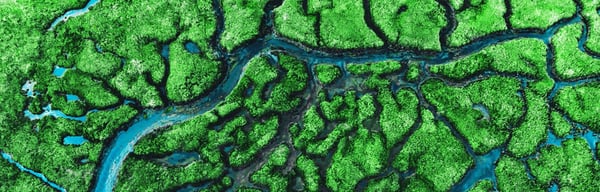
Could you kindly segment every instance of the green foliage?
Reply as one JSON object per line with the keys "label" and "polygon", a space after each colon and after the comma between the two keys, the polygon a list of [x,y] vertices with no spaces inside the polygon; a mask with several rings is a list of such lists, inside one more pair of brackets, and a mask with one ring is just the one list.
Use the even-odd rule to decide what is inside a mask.
{"label": "green foliage", "polygon": [[453,184],[459,181],[462,176],[473,163],[473,161],[467,153],[464,147],[451,133],[448,127],[444,126],[441,122],[435,121],[432,113],[428,111],[422,111],[423,124],[410,137],[396,158],[393,163],[393,167],[401,171],[409,170],[409,168],[416,168],[415,176],[409,177],[406,190],[410,191],[421,190],[427,185],[433,188],[428,191],[448,191]]}
{"label": "green foliage", "polygon": [[581,13],[585,19],[588,26],[588,38],[585,43],[585,47],[596,53],[600,53],[600,15],[598,12],[598,6],[600,2],[599,0],[582,0],[581,2],[583,5],[583,9]]}
{"label": "green foliage", "polygon": [[274,10],[275,18],[274,22],[277,32],[283,36],[306,44],[312,46],[317,46],[317,37],[314,26],[317,18],[311,14],[306,14],[302,7],[303,0],[285,0],[282,5]]}
{"label": "green foliage", "polygon": [[321,83],[325,84],[329,84],[333,82],[340,77],[341,73],[341,71],[337,66],[329,64],[320,64],[315,66],[316,74],[317,77]]}
{"label": "green foliage", "polygon": [[555,98],[557,104],[559,108],[566,112],[566,114],[570,117],[576,122],[580,122],[588,126],[593,130],[597,132],[600,131],[600,119],[596,114],[600,113],[600,108],[597,107],[598,98],[600,97],[600,84],[596,83],[575,87],[568,87],[561,89],[558,93]]}
{"label": "green foliage", "polygon": [[[449,42],[451,46],[461,46],[479,37],[481,37],[490,33],[506,29],[506,27],[503,16],[506,12],[506,8],[503,0],[491,0],[483,2],[482,4],[477,4],[471,3],[471,7],[461,12],[456,13],[457,24],[456,28],[449,38]],[[455,10],[460,7],[454,7]]]}
{"label": "green foliage", "polygon": [[525,115],[524,120],[520,126],[513,130],[513,134],[511,139],[508,144],[508,150],[518,157],[522,157],[534,153],[538,144],[542,142],[546,137],[546,130],[549,123],[548,115],[549,111],[548,106],[545,102],[546,101],[544,95],[535,94],[529,87],[525,92],[528,108]]}
{"label": "green foliage", "polygon": [[419,63],[412,61],[408,63],[408,69],[406,73],[406,79],[410,82],[416,82],[421,75],[421,72],[419,68]]}
{"label": "green foliage", "polygon": [[224,0],[222,3],[225,20],[225,30],[222,36],[221,43],[226,49],[230,51],[257,35],[258,35],[259,29],[263,15],[263,8],[268,1],[266,0],[254,0],[250,1],[246,0]]}
{"label": "green foliage", "polygon": [[572,24],[559,29],[557,33],[551,39],[555,54],[555,70],[558,76],[563,79],[574,79],[598,74],[600,70],[600,61],[595,59],[578,49],[578,41],[582,31],[582,24]]}
{"label": "green foliage", "polygon": [[75,65],[77,69],[82,71],[88,73],[92,74],[92,76],[104,79],[108,79],[109,77],[113,76],[116,71],[120,68],[120,60],[113,55],[106,53],[98,53],[92,41],[88,40],[83,42],[82,41],[83,50],[79,53],[78,57],[79,57]]}
{"label": "green foliage", "polygon": [[446,25],[444,8],[437,1],[433,0],[412,1],[408,0],[397,1],[375,0],[371,0],[371,10],[375,23],[380,27],[387,37],[392,43],[403,47],[416,48],[422,50],[441,50],[439,38],[440,30]]}
{"label": "green foliage", "polygon": [[386,148],[383,144],[381,135],[376,133],[369,133],[368,129],[359,128],[353,137],[343,137],[337,147],[338,147],[333,157],[332,164],[327,170],[326,184],[332,191],[348,191],[353,190],[358,181],[364,177],[376,174],[382,170],[387,155]]}
{"label": "green foliage", "polygon": [[380,115],[379,123],[387,141],[387,147],[390,147],[400,141],[404,137],[406,133],[413,125],[417,119],[417,107],[418,101],[414,92],[409,89],[400,89],[394,98],[389,90],[384,89],[380,89],[377,96],[377,100],[383,108]]}
{"label": "green foliage", "polygon": [[279,126],[278,125],[278,117],[273,117],[262,123],[254,124],[249,132],[241,131],[236,131],[234,134],[234,140],[237,146],[232,152],[229,158],[231,165],[235,167],[239,167],[244,165],[249,162],[253,157],[256,154],[265,146],[266,146],[275,135]]}
{"label": "green foliage", "polygon": [[[519,83],[516,79],[501,77],[491,77],[486,79],[474,82],[464,87],[458,88],[448,86],[441,81],[437,80],[428,81],[422,86],[422,90],[426,99],[433,105],[437,107],[438,112],[449,119],[460,133],[466,138],[473,148],[476,153],[483,154],[503,143],[509,136],[509,128],[515,127],[518,119],[521,115],[521,110],[523,106],[523,101],[516,93],[520,87]],[[489,113],[490,118],[486,119],[482,112],[473,108],[477,103],[485,107]]]}
{"label": "green foliage", "polygon": [[565,119],[564,120],[561,114],[555,111],[554,111],[552,112],[551,113],[552,123],[552,127],[555,135],[556,134],[559,137],[563,137],[567,135],[571,131],[572,127]]}
{"label": "green foliage", "polygon": [[102,141],[114,135],[116,130],[127,123],[127,122],[138,114],[137,110],[131,107],[127,106],[121,106],[113,110],[93,112],[87,115],[87,121],[83,125],[83,133],[86,138],[90,140],[95,140]]}
{"label": "green foliage", "polygon": [[209,58],[205,55],[201,55],[189,53],[184,47],[184,39],[179,39],[172,43],[169,48],[170,70],[169,76],[167,80],[166,89],[168,98],[176,102],[185,102],[197,97],[211,90],[209,90],[218,80],[222,74],[220,69],[222,67],[220,62]]}
{"label": "green foliage", "polygon": [[288,180],[282,172],[277,170],[277,167],[280,167],[284,165],[288,157],[289,153],[289,149],[284,145],[280,145],[271,153],[267,162],[257,171],[252,174],[250,178],[255,183],[267,186],[272,191],[286,191],[288,184]]}
{"label": "green foliage", "polygon": [[[487,70],[491,70],[501,72],[505,72],[516,73],[538,78],[546,78],[546,46],[541,40],[531,39],[517,39],[519,40],[510,41],[494,45],[486,48],[474,54],[470,55],[465,58],[445,64],[432,66],[430,69],[432,73],[440,74],[455,79],[462,79]],[[527,46],[527,50],[522,48]]]}
{"label": "green foliage", "polygon": [[317,191],[319,187],[319,180],[320,176],[318,171],[318,167],[316,166],[314,161],[304,156],[299,156],[296,161],[297,166],[296,164],[297,169],[301,172],[303,182],[305,186],[308,191]]}
{"label": "green foliage", "polygon": [[471,190],[468,191],[472,192],[486,192],[493,191],[493,183],[489,180],[485,179],[487,180],[482,180],[478,182],[477,183]]}
{"label": "green foliage", "polygon": [[325,47],[341,49],[364,48],[383,46],[383,42],[377,37],[373,31],[368,28],[365,22],[362,1],[332,0],[332,7],[320,11],[321,18],[320,33],[323,43]]}
{"label": "green foliage", "polygon": [[369,182],[365,191],[371,192],[388,191],[399,191],[400,189],[399,178],[397,174],[391,174],[386,177],[379,180],[373,180]]}
{"label": "green foliage", "polygon": [[527,28],[532,28],[545,29],[561,19],[572,16],[576,11],[575,3],[573,1],[553,0],[533,0],[529,1],[511,1],[510,5],[512,9],[512,13],[510,16],[510,21],[513,27],[518,29]]}
{"label": "green foliage", "polygon": [[536,192],[546,191],[542,187],[530,180],[529,179],[525,169],[525,165],[515,158],[506,156],[503,156],[498,162],[496,166],[495,171],[497,179],[498,190],[505,191],[538,191]]}
{"label": "green foliage", "polygon": [[600,177],[600,165],[594,160],[591,152],[585,140],[580,138],[564,141],[562,147],[550,146],[542,149],[540,157],[535,159],[529,159],[528,162],[531,168],[531,173],[537,178],[538,182],[547,186],[552,181],[556,181],[559,186],[561,191],[588,191],[597,189],[600,187],[600,183],[597,182]]}

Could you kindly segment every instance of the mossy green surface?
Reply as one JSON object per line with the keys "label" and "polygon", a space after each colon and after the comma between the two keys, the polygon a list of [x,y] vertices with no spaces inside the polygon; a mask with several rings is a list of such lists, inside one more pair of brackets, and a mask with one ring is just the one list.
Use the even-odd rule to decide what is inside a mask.
{"label": "mossy green surface", "polygon": [[362,1],[332,0],[332,7],[320,10],[321,19],[320,32],[320,36],[324,46],[330,48],[342,49],[365,48],[370,48],[382,46],[383,44],[382,40],[378,38],[374,32],[370,29],[367,26],[364,19],[364,13]]}
{"label": "mossy green surface", "polygon": [[561,19],[570,17],[574,15],[576,11],[576,6],[574,1],[552,0],[548,1],[536,0],[530,1],[510,1],[510,5],[513,13],[510,16],[510,24],[516,29],[529,29],[533,28],[542,30],[547,28]]}
{"label": "mossy green surface", "polygon": [[[494,45],[486,48],[474,54],[468,56],[462,59],[445,64],[432,66],[430,69],[431,73],[439,74],[455,79],[461,79],[475,75],[487,71],[494,71],[521,74],[538,78],[545,78],[546,62],[546,46],[541,40],[533,39],[519,39]],[[525,46],[529,47],[526,50],[521,48]]]}
{"label": "mossy green surface", "polygon": [[555,181],[560,187],[560,191],[587,191],[594,190],[600,187],[597,181],[600,177],[600,165],[595,161],[586,141],[580,137],[563,142],[561,147],[549,146],[541,150],[540,158],[527,160],[531,168],[531,173],[536,177],[538,182],[547,187],[549,186],[550,182]]}
{"label": "mossy green surface", "polygon": [[[470,3],[470,7],[465,10],[456,13],[457,24],[456,28],[449,37],[449,45],[457,47],[466,44],[477,38],[481,37],[494,32],[507,29],[503,16],[506,12],[506,8],[503,0],[488,0],[490,1],[472,2]],[[458,9],[460,7],[454,7],[454,9]]]}
{"label": "mossy green surface", "polygon": [[[250,1],[246,0],[224,0],[222,3],[225,20],[225,30],[222,35],[221,44],[225,48],[230,51],[259,34],[259,28],[264,14],[263,9],[267,2],[267,0],[254,0]],[[209,4],[204,4],[205,6]]]}
{"label": "mossy green surface", "polygon": [[370,0],[372,18],[385,34],[386,37],[395,45],[407,48],[413,48],[421,50],[440,50],[441,48],[439,37],[440,31],[446,24],[445,12],[443,8],[437,1],[433,0],[414,1],[406,0],[400,1]]}
{"label": "mossy green surface", "polygon": [[582,32],[582,24],[573,24],[561,28],[552,39],[552,44],[554,48],[555,58],[554,69],[559,77],[563,79],[575,79],[598,74],[600,70],[600,61],[585,53],[578,49],[578,42]]}
{"label": "mossy green surface", "polygon": [[303,0],[285,0],[282,5],[274,10],[275,17],[274,24],[277,32],[283,36],[303,43],[310,46],[317,46],[319,42],[316,34],[314,25],[317,19],[317,15],[311,14],[307,14],[302,8]]}
{"label": "mossy green surface", "polygon": [[600,113],[600,108],[597,107],[597,100],[600,96],[600,84],[596,83],[591,84],[577,87],[567,87],[560,90],[556,96],[555,100],[558,105],[558,107],[566,112],[566,114],[576,122],[580,122],[584,124],[589,126],[592,130],[596,131],[600,131],[600,119],[596,114]]}
{"label": "mossy green surface", "polygon": [[[483,80],[477,81],[464,87],[459,88],[448,86],[444,82],[437,80],[428,81],[422,88],[426,99],[433,105],[436,106],[439,113],[447,118],[468,141],[476,152],[480,154],[486,153],[493,148],[500,146],[509,137],[509,128],[516,126],[517,121],[522,114],[523,100],[516,93],[519,88],[520,82],[513,78],[497,77],[492,77]],[[476,104],[482,105],[488,111],[490,118],[486,118],[482,111],[474,109]],[[497,87],[494,89],[489,87]]]}
{"label": "mossy green surface", "polygon": [[398,155],[393,162],[393,167],[401,171],[405,171],[409,169],[415,169],[415,175],[407,179],[401,186],[408,191],[423,190],[444,191],[448,191],[452,185],[460,180],[462,176],[473,163],[473,161],[467,153],[461,142],[454,137],[448,128],[442,122],[434,120],[433,114],[428,111],[423,111],[422,115],[423,121],[422,125],[412,134]]}
{"label": "mossy green surface", "polygon": [[[522,29],[535,29],[536,33],[574,14],[576,2],[504,1],[374,1],[311,0],[257,1],[234,0],[216,1],[103,1],[82,14],[61,22],[49,31],[49,23],[67,11],[83,7],[88,2],[71,0],[58,2],[8,1],[0,2],[0,105],[0,150],[12,155],[13,159],[69,191],[90,191],[106,151],[114,138],[137,118],[143,119],[154,109],[171,113],[192,108],[189,104],[212,91],[218,92],[216,107],[182,122],[156,130],[142,138],[120,168],[116,191],[170,191],[206,185],[205,191],[351,191],[359,188],[368,191],[448,191],[460,181],[481,155],[494,148],[502,148],[501,158],[493,166],[498,184],[486,178],[472,183],[471,191],[544,191],[555,182],[561,191],[595,191],[600,166],[589,147],[599,143],[586,143],[581,133],[599,132],[596,102],[600,89],[595,77],[600,70],[597,65],[599,17],[596,0],[582,0],[581,21],[560,27],[554,36],[523,34]],[[51,191],[55,190],[30,173],[22,172],[5,160],[0,160],[0,191]],[[180,165],[168,165],[163,159],[176,152],[198,152],[199,158]],[[47,105],[69,116],[85,118],[78,121],[51,115],[30,121],[23,110],[41,115]],[[214,89],[228,74],[241,76],[230,93]],[[81,145],[63,145],[65,136],[81,136],[88,141]],[[562,139],[560,144],[544,144],[548,131]],[[29,82],[35,82],[32,97],[20,87]],[[578,45],[585,25],[588,33],[584,48]],[[239,74],[230,70],[249,59]],[[185,43],[194,43],[199,52],[190,51]],[[63,75],[53,75],[53,69],[67,69]],[[439,41],[449,35],[449,49]],[[491,44],[474,42],[485,36]],[[66,95],[76,95],[80,100],[68,101]],[[248,47],[251,41],[260,42],[254,47]],[[507,30],[506,21],[516,30]],[[222,21],[225,28],[217,30]],[[222,12],[225,20],[218,21]],[[445,35],[444,28],[453,32]]]}

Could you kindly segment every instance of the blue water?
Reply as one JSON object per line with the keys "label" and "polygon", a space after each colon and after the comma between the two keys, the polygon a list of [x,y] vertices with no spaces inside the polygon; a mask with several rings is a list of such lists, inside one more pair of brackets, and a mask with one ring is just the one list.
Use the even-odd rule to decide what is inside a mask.
{"label": "blue water", "polygon": [[562,139],[557,137],[552,131],[548,131],[547,134],[548,135],[547,138],[545,145],[552,145],[560,147],[562,144]]}
{"label": "blue water", "polygon": [[186,50],[191,53],[194,54],[199,54],[200,52],[200,50],[198,46],[193,42],[189,41],[184,44]]}
{"label": "blue water", "polygon": [[[57,118],[61,118],[79,121],[84,122],[88,119],[85,115],[80,117],[76,117],[65,115],[62,111],[58,110],[52,110],[51,105],[48,105],[42,109],[45,110],[40,114],[34,114],[30,111],[27,108],[24,112],[24,115],[30,119],[31,120],[38,120],[43,118],[47,116],[51,116]],[[87,113],[94,112],[97,110],[93,110]]]}
{"label": "blue water", "polygon": [[80,163],[84,164],[89,162],[89,159],[85,158],[86,159],[82,159],[81,158]]}
{"label": "blue water", "polygon": [[19,163],[13,160],[11,155],[7,153],[3,152],[0,152],[2,156],[2,158],[6,159],[9,163],[14,164],[20,171],[28,173],[38,178],[51,187],[57,190],[57,191],[66,192],[66,190],[62,187],[55,183],[49,180],[41,173],[39,173],[25,167]]}
{"label": "blue water", "polygon": [[186,165],[192,162],[200,159],[200,155],[196,152],[174,152],[174,153],[166,157],[157,160],[164,163],[165,163],[170,166],[181,166]]}
{"label": "blue water", "polygon": [[77,95],[70,94],[66,94],[66,98],[68,102],[77,101],[81,100],[80,99]]}
{"label": "blue water", "polygon": [[163,45],[161,49],[160,55],[166,60],[169,60],[169,45]]}
{"label": "blue water", "polygon": [[74,17],[76,17],[84,14],[88,12],[90,8],[94,6],[102,0],[89,0],[89,1],[85,6],[85,7],[81,9],[71,10],[68,11],[63,15],[54,20],[51,25],[48,31],[52,31],[59,23],[64,21],[65,23],[69,18]]}
{"label": "blue water", "polygon": [[27,80],[25,84],[22,86],[21,90],[26,92],[27,97],[34,97],[40,94],[39,93],[39,92],[34,91],[34,89],[36,82],[31,80]]}
{"label": "blue water", "polygon": [[53,71],[52,74],[57,77],[60,78],[62,78],[68,69],[66,68],[61,67],[57,66],[55,66]]}
{"label": "blue water", "polygon": [[483,117],[482,120],[490,120],[490,117],[488,109],[484,105],[480,104],[473,104],[472,108],[476,110],[481,112]]}
{"label": "blue water", "polygon": [[456,184],[451,188],[451,191],[466,191],[472,188],[475,184],[481,180],[491,180],[495,187],[496,185],[495,166],[494,164],[500,157],[502,150],[501,148],[496,148],[484,155],[478,156],[475,159],[475,167],[469,170],[463,178]]}
{"label": "blue water", "polygon": [[63,144],[66,145],[81,145],[89,141],[82,136],[67,136],[63,138]]}
{"label": "blue water", "polygon": [[557,184],[553,182],[549,188],[548,187],[548,192],[558,192],[559,190],[559,186]]}

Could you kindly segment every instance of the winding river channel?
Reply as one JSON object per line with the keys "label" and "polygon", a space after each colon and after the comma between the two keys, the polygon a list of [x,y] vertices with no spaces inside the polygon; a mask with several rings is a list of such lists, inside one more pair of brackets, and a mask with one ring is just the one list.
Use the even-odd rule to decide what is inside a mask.
{"label": "winding river channel", "polygon": [[[552,36],[559,28],[572,23],[581,22],[581,16],[578,15],[570,19],[558,22],[542,33],[532,32],[515,32],[507,31],[483,37],[458,49],[451,49],[435,54],[406,51],[395,51],[384,49],[372,49],[360,52],[343,52],[329,53],[310,49],[290,40],[270,34],[257,38],[229,54],[222,52],[218,53],[226,58],[228,68],[225,78],[210,92],[204,97],[194,102],[183,105],[174,105],[159,109],[146,109],[132,121],[124,131],[120,131],[104,150],[101,162],[97,167],[93,190],[97,192],[113,191],[124,161],[133,150],[134,145],[143,137],[159,129],[184,122],[210,111],[223,102],[226,96],[230,94],[243,76],[248,63],[251,58],[274,51],[283,52],[306,62],[308,69],[313,69],[312,65],[323,63],[329,63],[338,65],[344,69],[347,63],[369,63],[381,61],[398,61],[419,60],[424,62],[426,66],[446,63],[474,53],[498,43],[519,38],[534,38],[542,40],[550,47],[549,43]],[[503,150],[502,148],[497,148],[486,154],[477,157],[463,137],[463,144],[476,163],[466,174],[464,178],[453,187],[451,191],[465,191],[469,189],[482,179],[492,180],[495,186],[494,165]],[[548,97],[551,101],[561,87],[576,86],[600,80],[597,77],[570,82],[558,81],[555,75],[548,69],[549,76],[557,82]],[[68,11],[53,22],[48,30],[52,30],[61,22],[89,11],[90,7],[96,5],[101,0],[92,0],[82,9]],[[43,114],[37,115],[25,110],[25,115],[33,119],[42,118],[47,115],[66,118],[85,122],[85,117],[70,117],[53,110],[48,106]],[[217,33],[223,32],[222,8],[216,5],[215,9],[219,23]],[[590,132],[578,136],[583,137],[590,142],[597,142],[598,138],[595,133]],[[560,145],[561,141],[549,133],[548,142],[541,145]],[[197,51],[196,45],[186,43],[186,48]],[[65,69],[59,69],[54,73],[58,77],[62,76]],[[44,181],[56,189],[63,189],[45,179]],[[550,68],[553,55],[548,53],[548,65]],[[165,54],[165,49],[168,53],[168,47],[163,47],[162,56],[169,58]],[[580,48],[585,42],[586,38],[580,38]],[[271,23],[272,17],[265,17],[266,23]],[[3,158],[12,160],[9,155],[2,153]],[[487,113],[483,107],[475,106],[479,110]],[[418,90],[421,84],[411,86]],[[594,145],[592,150],[596,150]]]}

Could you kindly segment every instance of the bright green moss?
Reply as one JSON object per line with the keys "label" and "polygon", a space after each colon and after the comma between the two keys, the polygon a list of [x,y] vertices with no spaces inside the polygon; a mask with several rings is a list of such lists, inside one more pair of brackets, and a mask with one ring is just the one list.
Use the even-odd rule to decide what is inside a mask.
{"label": "bright green moss", "polygon": [[316,16],[312,15],[307,15],[304,11],[301,6],[302,2],[301,0],[285,0],[282,5],[274,10],[275,15],[275,19],[274,21],[277,32],[283,36],[306,44],[312,46],[317,46],[317,36],[314,30],[314,26],[316,21]]}
{"label": "bright green moss", "polygon": [[[541,40],[531,39],[519,39],[494,45],[486,48],[465,58],[445,64],[432,66],[430,69],[432,73],[440,74],[455,79],[462,79],[487,70],[492,70],[500,72],[506,72],[522,74],[543,79],[547,76],[545,71],[546,63],[546,46]],[[522,48],[527,46],[527,50]]]}
{"label": "bright green moss", "polygon": [[[428,191],[448,191],[453,184],[457,182],[466,172],[468,167],[472,165],[473,161],[467,153],[464,147],[452,134],[449,129],[440,122],[434,120],[433,114],[428,111],[424,110],[422,114],[423,124],[410,137],[396,158],[393,163],[394,168],[403,171],[412,168],[416,169],[416,175],[409,178],[406,190],[411,191],[428,189]],[[421,183],[426,181],[427,184]]]}
{"label": "bright green moss", "polygon": [[421,72],[419,68],[420,67],[418,63],[413,61],[410,61],[408,65],[408,69],[406,73],[406,79],[410,82],[416,82],[421,74]]}
{"label": "bright green moss", "polygon": [[65,73],[64,77],[55,82],[48,87],[48,92],[52,93],[55,92],[60,92],[78,95],[84,101],[88,104],[93,108],[101,108],[117,104],[119,98],[110,92],[104,87],[102,83],[94,80],[90,77],[86,75],[79,71],[72,71],[70,70]]}
{"label": "bright green moss", "polygon": [[551,1],[545,0],[533,0],[531,1],[511,1],[510,5],[512,8],[512,13],[510,17],[510,21],[513,27],[517,29],[532,28],[545,29],[547,28],[561,19],[569,17],[575,14],[576,9],[574,1],[552,0]]}
{"label": "bright green moss", "polygon": [[597,99],[600,98],[600,84],[596,83],[577,87],[567,87],[560,90],[556,96],[555,100],[558,105],[558,107],[565,111],[567,115],[575,121],[589,126],[592,130],[596,131],[600,131],[600,117],[596,114],[600,113],[600,108],[597,107]]}
{"label": "bright green moss", "polygon": [[234,140],[238,147],[234,148],[229,158],[232,166],[239,167],[249,162],[253,157],[257,153],[265,146],[269,143],[269,142],[275,135],[279,126],[278,125],[278,120],[275,116],[262,123],[254,124],[249,132],[241,131],[236,131],[234,134]]}
{"label": "bright green moss", "polygon": [[366,48],[382,46],[383,42],[377,37],[373,31],[368,28],[365,22],[362,1],[331,0],[333,1],[333,7],[329,9],[324,9],[320,11],[321,17],[320,34],[324,47],[342,49]]}
{"label": "bright green moss", "polygon": [[127,106],[121,106],[113,110],[105,111],[100,111],[88,114],[87,119],[83,126],[83,134],[87,139],[91,140],[95,140],[102,141],[114,135],[115,131],[139,113],[134,108]]}
{"label": "bright green moss", "polygon": [[83,50],[79,53],[78,58],[79,56],[76,66],[77,69],[87,73],[92,74],[92,76],[97,77],[104,79],[108,79],[109,77],[113,76],[116,71],[120,68],[120,60],[113,55],[106,53],[98,53],[95,47],[93,42],[88,40],[83,42]]}
{"label": "bright green moss", "polygon": [[166,86],[167,95],[169,99],[178,102],[185,102],[197,97],[206,92],[217,82],[221,75],[221,63],[218,61],[209,59],[205,56],[191,53],[185,50],[183,40],[179,39],[171,44],[169,47],[170,71]]}
{"label": "bright green moss", "polygon": [[296,166],[297,168],[301,173],[303,175],[302,180],[305,185],[305,189],[309,191],[317,191],[319,187],[319,180],[320,176],[318,171],[318,167],[316,165],[314,161],[304,156],[300,156],[296,161]]}
{"label": "bright green moss", "polygon": [[[506,27],[503,16],[506,10],[506,8],[503,0],[490,0],[479,4],[471,3],[472,7],[456,14],[457,26],[449,38],[449,42],[451,46],[461,46],[479,37],[485,36],[490,33],[506,29]],[[454,7],[456,11],[459,7]]]}
{"label": "bright green moss", "polygon": [[341,71],[337,66],[328,64],[321,64],[315,66],[316,73],[317,77],[321,83],[325,84],[329,84],[333,82],[340,77],[341,73]]}
{"label": "bright green moss", "polygon": [[399,191],[400,187],[399,178],[397,174],[390,174],[390,175],[379,180],[373,180],[369,182],[365,191],[371,192],[388,191]]}
{"label": "bright green moss", "polygon": [[572,127],[565,119],[564,120],[561,114],[555,111],[554,111],[552,112],[551,113],[552,123],[552,127],[555,135],[556,134],[559,137],[563,137],[565,136],[571,131]]}
{"label": "bright green moss", "polygon": [[582,0],[583,7],[582,14],[586,21],[588,29],[588,38],[584,46],[588,48],[592,51],[596,53],[600,53],[600,14],[598,11],[598,6],[600,2],[599,0]]}
{"label": "bright green moss", "polygon": [[221,43],[226,49],[230,51],[239,46],[243,43],[258,35],[262,17],[263,17],[263,8],[267,2],[266,0],[256,0],[252,1],[242,0],[224,0],[222,3],[225,20],[225,32],[222,34]]}
{"label": "bright green moss", "polygon": [[566,140],[561,147],[550,146],[542,149],[540,157],[535,159],[529,159],[528,162],[531,168],[531,173],[536,177],[537,181],[547,187],[551,181],[556,181],[559,186],[561,191],[588,191],[597,189],[600,187],[600,183],[597,182],[600,177],[600,165],[594,160],[591,152],[585,140],[581,138]]}
{"label": "bright green moss", "polygon": [[469,192],[486,192],[493,191],[493,183],[489,180],[482,180],[478,182],[477,183]]}
{"label": "bright green moss", "polygon": [[334,191],[348,191],[353,190],[358,181],[364,177],[376,174],[384,169],[384,162],[387,156],[386,148],[383,144],[381,135],[376,133],[371,133],[366,129],[359,128],[357,131],[355,136],[342,138],[334,155],[331,166],[327,169],[327,173],[326,183],[329,188]]}
{"label": "bright green moss", "polygon": [[405,135],[409,128],[413,126],[417,118],[417,107],[418,101],[414,92],[409,89],[401,89],[397,94],[395,99],[389,90],[380,89],[376,99],[383,108],[380,115],[379,124],[385,136],[387,143],[387,147],[391,147],[402,139]]}
{"label": "bright green moss", "polygon": [[402,47],[415,48],[422,50],[441,50],[439,38],[440,30],[446,25],[444,8],[438,2],[434,0],[412,1],[408,0],[397,1],[371,0],[371,11],[375,22],[381,29],[389,40],[394,44]]}
{"label": "bright green moss", "polygon": [[578,41],[582,31],[582,24],[572,24],[559,29],[552,39],[552,44],[554,48],[555,56],[555,70],[558,76],[563,79],[572,79],[579,78],[596,74],[599,74],[600,70],[600,61],[595,59],[578,49]]}
{"label": "bright green moss", "polygon": [[[428,81],[422,86],[425,98],[433,105],[437,107],[438,112],[443,116],[445,116],[468,141],[476,153],[483,154],[495,147],[501,145],[509,136],[509,128],[516,126],[516,122],[522,114],[523,101],[516,93],[519,88],[520,82],[513,78],[497,77],[493,77],[478,81],[461,88],[449,87],[444,83],[438,80]],[[485,112],[480,111],[473,106],[481,104],[488,113],[490,118],[486,118]]]}
{"label": "bright green moss", "polygon": [[516,159],[512,157],[504,156],[498,162],[495,169],[495,172],[497,179],[498,190],[503,191],[537,191],[539,192],[546,190],[540,186],[533,181],[529,179],[525,169],[525,165]]}
{"label": "bright green moss", "polygon": [[525,92],[525,97],[527,101],[528,108],[525,115],[524,120],[517,128],[513,130],[513,134],[511,139],[508,144],[508,150],[518,157],[522,157],[534,153],[537,146],[540,143],[546,138],[546,131],[549,124],[548,114],[549,112],[548,106],[545,102],[544,96],[536,94],[529,88]]}
{"label": "bright green moss", "polygon": [[288,184],[288,179],[276,168],[279,166],[283,166],[285,163],[289,154],[289,149],[284,145],[280,145],[271,153],[265,165],[264,165],[257,171],[252,174],[250,178],[255,183],[267,186],[271,191],[286,191]]}

